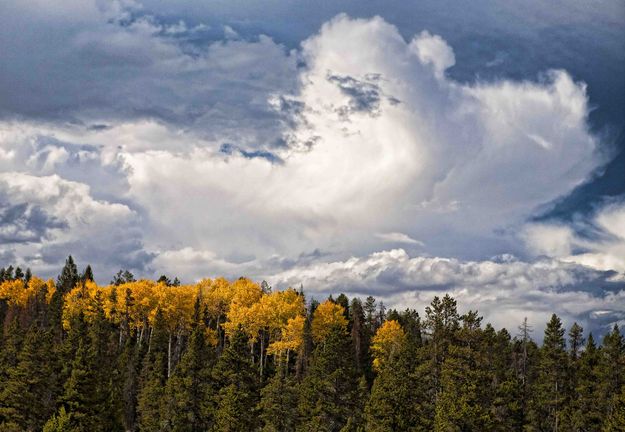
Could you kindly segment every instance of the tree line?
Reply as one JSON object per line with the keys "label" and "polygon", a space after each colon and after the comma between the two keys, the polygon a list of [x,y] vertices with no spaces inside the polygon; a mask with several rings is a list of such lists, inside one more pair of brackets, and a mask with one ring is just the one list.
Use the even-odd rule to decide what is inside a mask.
{"label": "tree line", "polygon": [[90,265],[81,273],[70,255],[56,281],[46,281],[12,266],[0,270],[0,431],[344,431],[625,431],[625,340],[616,325],[597,342],[576,323],[567,330],[555,313],[546,325],[542,345],[534,342],[530,323],[511,324],[515,334],[484,323],[476,310],[460,314],[455,300],[448,295],[434,298],[422,315],[412,309],[388,310],[371,296],[363,300],[342,295],[322,301],[307,301],[302,290],[273,291],[267,283],[258,284],[248,279],[205,279],[189,286],[163,276],[156,281],[136,280],[129,271],[120,271],[107,286],[96,285]]}

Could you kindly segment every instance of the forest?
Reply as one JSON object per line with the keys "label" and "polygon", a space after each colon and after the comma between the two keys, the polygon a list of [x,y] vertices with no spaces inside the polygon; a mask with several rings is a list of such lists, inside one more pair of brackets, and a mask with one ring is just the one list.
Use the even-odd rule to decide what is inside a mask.
{"label": "forest", "polygon": [[387,309],[371,296],[363,300],[342,294],[319,301],[307,299],[302,289],[273,290],[266,282],[256,283],[246,278],[230,281],[223,278],[207,279],[187,285],[163,276],[156,281],[136,279],[129,271],[120,271],[107,286],[97,285],[90,265],[81,272],[70,255],[57,279],[46,281],[12,266],[0,270],[0,431],[344,431],[625,431],[625,341],[617,325],[596,339],[575,322],[568,330],[554,313],[540,339],[532,332],[533,322],[510,323],[508,330],[492,328],[475,310],[460,314],[456,301],[448,295],[434,297],[425,311]]}

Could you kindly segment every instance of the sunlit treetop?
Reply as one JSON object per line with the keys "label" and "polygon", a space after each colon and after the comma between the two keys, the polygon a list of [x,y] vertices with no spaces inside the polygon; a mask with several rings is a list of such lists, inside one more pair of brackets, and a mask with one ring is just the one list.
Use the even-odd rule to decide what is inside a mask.
{"label": "sunlit treetop", "polygon": [[323,342],[335,327],[339,327],[346,332],[348,323],[345,317],[345,311],[343,307],[329,300],[326,300],[317,307],[313,315],[312,328],[312,334],[314,342]]}

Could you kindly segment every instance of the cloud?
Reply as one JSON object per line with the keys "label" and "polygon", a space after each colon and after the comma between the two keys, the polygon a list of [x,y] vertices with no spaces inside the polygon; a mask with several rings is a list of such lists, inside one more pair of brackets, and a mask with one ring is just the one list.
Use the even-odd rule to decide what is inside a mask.
{"label": "cloud", "polygon": [[[607,212],[592,225],[604,234],[591,248],[571,227],[532,227],[525,231],[532,244],[529,254],[518,240],[518,231],[538,209],[573,190],[605,162],[599,153],[599,139],[589,131],[587,88],[562,69],[520,80],[458,81],[453,75],[468,60],[464,50],[455,50],[439,34],[402,31],[382,18],[353,19],[344,14],[334,17],[292,51],[267,35],[246,33],[246,22],[235,25],[237,37],[223,24],[160,16],[152,8],[126,2],[39,9],[28,2],[8,5],[0,21],[0,40],[10,47],[0,79],[0,175],[4,202],[0,232],[10,242],[0,253],[20,257],[41,271],[51,271],[70,252],[108,273],[125,266],[147,275],[165,272],[185,279],[220,274],[272,279],[281,284],[302,282],[315,293],[344,289],[354,293],[375,293],[395,305],[431,300],[431,295],[448,290],[496,318],[533,309],[542,315],[564,303],[567,317],[614,317],[622,303],[608,270],[621,265],[604,257],[617,257],[619,217]],[[393,246],[420,247],[423,256],[413,257]],[[545,254],[558,259],[530,260],[532,254]],[[575,295],[585,305],[575,310]],[[514,55],[505,62],[516,67]],[[572,255],[576,262],[562,263]]]}
{"label": "cloud", "polygon": [[[346,254],[364,254],[380,248],[383,239],[370,236],[370,232],[400,232],[427,244],[429,254],[484,257],[507,252],[520,253],[515,237],[505,233],[522,224],[537,208],[564,194],[582,182],[603,162],[596,152],[598,141],[587,129],[588,106],[585,86],[562,71],[550,72],[537,82],[502,81],[463,85],[435,72],[451,64],[452,50],[438,37],[423,33],[407,43],[394,27],[379,18],[358,21],[341,15],[323,26],[319,33],[303,42],[300,56],[305,63],[299,75],[299,91],[273,99],[275,107],[284,105],[278,101],[296,101],[295,121],[283,130],[285,145],[267,153],[220,152],[207,147],[194,133],[161,128],[159,141],[172,143],[153,150],[138,148],[121,152],[132,169],[128,176],[129,194],[152,218],[152,229],[159,242],[217,251],[226,256],[241,250],[260,258],[270,255],[295,256],[311,246]],[[127,124],[126,135],[137,136],[142,126]],[[547,147],[536,143],[537,135],[551,144]],[[348,107],[349,122],[342,114]],[[106,131],[113,140],[115,131]]]}
{"label": "cloud", "polygon": [[25,2],[3,6],[3,17],[0,21],[4,49],[3,72],[0,76],[0,119],[26,118],[62,124],[68,122],[75,125],[111,124],[122,128],[124,122],[152,121],[170,126],[192,130],[209,143],[232,142],[245,149],[270,148],[280,139],[280,115],[265,102],[274,92],[292,92],[296,84],[296,59],[281,45],[261,34],[251,41],[229,39],[225,40],[195,39],[197,33],[209,27],[202,23],[192,26],[181,20],[170,23],[146,12],[138,4],[131,2],[88,2],[77,8],[59,7],[67,16],[57,16],[55,11],[48,20],[36,4]]}
{"label": "cloud", "polygon": [[569,326],[576,320],[589,330],[604,331],[614,322],[624,318],[625,296],[622,283],[608,282],[609,274],[582,266],[550,259],[526,262],[516,260],[496,261],[464,261],[446,258],[417,256],[411,258],[402,248],[378,252],[362,257],[353,257],[343,261],[319,263],[296,267],[273,275],[266,280],[278,287],[298,286],[302,283],[309,296],[320,297],[333,293],[343,292],[349,295],[374,295],[386,303],[398,308],[410,307],[422,311],[435,295],[441,296],[448,292],[455,297],[464,310],[476,309],[495,325],[508,327],[514,333],[515,327],[526,315],[539,332],[551,314],[556,310]]}
{"label": "cloud", "polygon": [[414,239],[407,235],[402,233],[396,232],[392,232],[388,233],[380,233],[376,234],[376,237],[386,242],[393,243],[401,243],[412,244],[422,246],[424,246],[424,243],[418,240]]}
{"label": "cloud", "polygon": [[536,253],[583,265],[599,270],[613,270],[619,273],[612,277],[619,280],[625,280],[625,203],[616,201],[607,203],[597,209],[593,215],[587,219],[576,218],[571,225],[552,221],[528,224],[521,235],[528,247]]}
{"label": "cloud", "polygon": [[40,207],[24,203],[13,205],[7,202],[3,202],[7,198],[0,198],[0,241],[5,244],[39,242],[47,237],[49,230],[57,229],[67,227],[64,223],[53,217],[48,216],[46,212]]}
{"label": "cloud", "polygon": [[151,258],[143,249],[138,214],[126,205],[93,199],[87,185],[62,179],[58,175],[38,176],[17,172],[0,173],[0,188],[3,200],[11,205],[2,211],[3,251],[12,250],[24,261],[36,269],[47,272],[61,264],[70,252],[82,262],[98,263],[102,271],[110,271],[118,266],[142,269]]}

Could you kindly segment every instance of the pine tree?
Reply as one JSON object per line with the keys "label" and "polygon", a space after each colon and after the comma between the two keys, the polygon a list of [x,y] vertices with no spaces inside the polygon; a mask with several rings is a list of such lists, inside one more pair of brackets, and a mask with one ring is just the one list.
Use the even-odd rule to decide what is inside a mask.
{"label": "pine tree", "polygon": [[522,407],[523,391],[522,382],[516,370],[514,360],[514,347],[509,332],[505,329],[496,332],[491,325],[486,324],[483,334],[483,341],[479,349],[484,350],[484,366],[489,376],[489,387],[487,395],[492,413],[493,429],[501,431],[521,431],[524,420]]}
{"label": "pine tree", "polygon": [[120,397],[120,402],[122,406],[122,422],[126,431],[132,431],[136,430],[137,414],[137,400],[139,373],[140,371],[139,350],[134,338],[128,337],[125,340],[123,349],[117,360],[116,367],[118,372],[117,393]]}
{"label": "pine tree", "polygon": [[88,346],[82,341],[81,341],[76,353],[72,366],[70,377],[65,384],[65,391],[62,400],[66,410],[71,420],[71,426],[77,430],[100,431],[104,431],[98,423],[97,408],[97,399],[93,393],[93,389],[96,384],[96,379],[91,369],[91,362],[89,358]]}
{"label": "pine tree", "polygon": [[366,324],[364,311],[361,300],[355,297],[351,302],[350,311],[350,319],[351,335],[357,370],[359,375],[364,375],[367,379],[370,383],[373,378],[373,372],[371,366],[371,357],[369,349],[371,335]]}
{"label": "pine tree", "polygon": [[8,370],[8,378],[3,384],[0,394],[0,418],[2,423],[18,425],[22,430],[40,430],[46,421],[54,411],[56,383],[49,367],[48,360],[51,356],[52,339],[49,333],[33,324],[26,334],[22,348],[17,356],[17,363]]}
{"label": "pine tree", "polygon": [[62,405],[58,413],[53,415],[46,423],[43,428],[43,432],[78,432],[79,430],[73,427],[71,417]]}
{"label": "pine tree", "polygon": [[250,359],[247,338],[243,332],[239,330],[232,337],[213,369],[213,378],[218,390],[215,398],[216,406],[215,423],[214,430],[222,432],[231,431],[247,431],[254,430],[258,424],[257,409],[259,398],[259,391],[258,374]]}
{"label": "pine tree", "polygon": [[88,329],[88,358],[90,362],[89,368],[94,378],[94,384],[91,390],[94,407],[93,411],[98,423],[103,430],[117,430],[121,428],[123,416],[120,396],[117,392],[116,385],[119,379],[115,365],[115,360],[117,356],[117,343],[112,325],[105,316],[101,299],[98,293],[95,299],[94,304],[95,311]]}
{"label": "pine tree", "polygon": [[87,265],[85,269],[81,278],[82,281],[89,281],[93,282],[95,280],[94,277],[92,269],[90,265]]}
{"label": "pine tree", "polygon": [[0,328],[0,333],[5,333],[4,334],[0,348],[0,388],[4,387],[9,377],[9,371],[18,365],[18,357],[23,341],[24,335],[17,318],[13,318],[4,332]]}
{"label": "pine tree", "polygon": [[64,302],[64,295],[73,289],[80,281],[76,265],[71,255],[67,259],[60,275],[58,276],[56,284],[56,289],[51,299],[49,307],[49,319],[57,342],[61,342],[63,338],[64,333],[62,325],[63,308]]}
{"label": "pine tree", "polygon": [[545,329],[543,345],[540,352],[539,377],[533,389],[533,402],[530,417],[532,428],[539,430],[562,430],[563,411],[567,408],[566,404],[567,384],[568,357],[565,348],[564,330],[560,318],[553,314]]}
{"label": "pine tree", "polygon": [[67,293],[77,285],[80,280],[80,275],[79,277],[77,267],[74,262],[73,258],[70,254],[67,259],[60,275],[58,276],[56,285],[57,291],[63,294]]}
{"label": "pine tree", "polygon": [[22,267],[18,267],[20,266],[16,267],[14,277],[12,277],[16,280],[23,279],[24,275],[24,273],[21,268]]}
{"label": "pine tree", "polygon": [[[115,374],[114,361],[117,354],[114,349],[115,345],[110,325],[104,315],[101,302],[96,296],[94,314],[89,325],[87,325],[82,314],[73,320],[66,339],[63,345],[63,357],[68,358],[74,353],[69,371],[60,373],[68,376],[61,401],[66,411],[71,430],[82,430],[99,431],[120,430],[122,414],[117,395],[114,391]],[[59,410],[56,419],[64,418]]]}
{"label": "pine tree", "polygon": [[352,348],[351,339],[342,327],[334,326],[323,343],[318,343],[311,360],[310,368],[300,387],[299,410],[301,421],[297,430],[304,431],[338,431],[346,425],[360,402],[358,398],[358,380]]}
{"label": "pine tree", "polygon": [[605,423],[603,427],[603,432],[620,432],[625,431],[625,386],[623,386],[621,392],[615,395],[612,401],[612,408],[610,413],[606,419]]}
{"label": "pine tree", "polygon": [[30,268],[27,268],[24,276],[24,280],[25,284],[28,284],[32,277],[32,273]]}
{"label": "pine tree", "polygon": [[625,383],[625,342],[623,337],[620,333],[618,326],[615,324],[611,332],[605,335],[603,340],[598,370],[599,378],[601,385],[600,397],[598,401],[605,416],[608,417],[612,416],[616,397]]}
{"label": "pine tree", "polygon": [[489,410],[489,384],[492,379],[485,368],[487,364],[486,359],[481,349],[482,332],[480,325],[482,318],[477,316],[476,312],[471,311],[461,318],[463,325],[457,336],[457,344],[451,345],[443,363],[441,373],[441,386],[442,390],[437,401],[436,410],[435,431],[461,430],[490,430],[493,426],[494,421]]}
{"label": "pine tree", "polygon": [[139,430],[143,432],[158,431],[161,424],[160,419],[162,398],[163,399],[167,373],[167,364],[168,338],[162,311],[159,309],[156,314],[151,332],[148,352],[144,358],[139,383],[139,387],[137,399],[137,410]]}
{"label": "pine tree", "polygon": [[417,409],[421,395],[416,391],[419,387],[419,381],[415,372],[415,352],[408,343],[405,343],[398,354],[383,365],[375,379],[372,387],[370,397],[366,407],[366,430],[374,432],[381,431],[401,431],[415,430],[421,423],[420,417],[423,413]]}
{"label": "pine tree", "polygon": [[162,421],[165,430],[172,431],[195,431],[199,432],[208,430],[212,424],[214,416],[214,410],[212,396],[212,389],[210,385],[210,376],[212,361],[205,337],[205,327],[199,322],[191,335],[187,349],[175,371],[167,383],[161,411]]}
{"label": "pine tree", "polygon": [[596,431],[600,430],[604,417],[600,407],[597,403],[600,398],[600,389],[598,373],[598,369],[600,354],[595,344],[592,334],[589,334],[585,347],[579,358],[577,369],[577,377],[578,377],[571,408],[571,424],[575,430],[584,431]]}
{"label": "pine tree", "polygon": [[295,380],[287,376],[284,372],[284,368],[280,367],[274,375],[261,390],[261,398],[259,406],[260,410],[260,417],[262,424],[262,430],[265,432],[291,432],[295,431],[297,420],[297,411],[298,397],[297,386]]}

